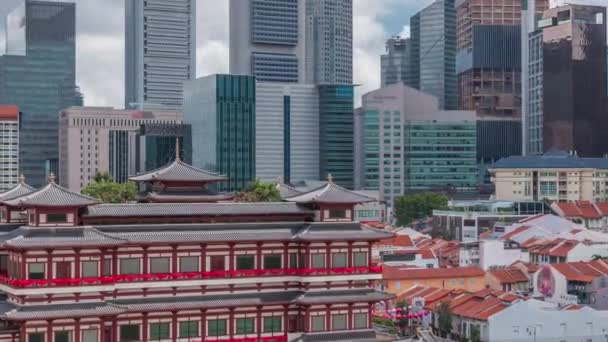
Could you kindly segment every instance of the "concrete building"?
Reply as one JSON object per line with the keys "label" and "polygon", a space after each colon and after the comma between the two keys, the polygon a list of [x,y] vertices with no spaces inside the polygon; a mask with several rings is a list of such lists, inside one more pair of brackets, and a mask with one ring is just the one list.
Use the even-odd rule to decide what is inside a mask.
{"label": "concrete building", "polygon": [[248,1],[236,0],[230,0],[230,40],[230,73],[232,74],[256,76],[257,81],[272,82],[305,83],[305,17],[306,5],[304,0],[252,0]]}
{"label": "concrete building", "polygon": [[63,186],[73,191],[77,192],[89,184],[97,172],[109,172],[116,181],[121,182],[127,181],[129,176],[137,173],[137,166],[135,150],[137,134],[142,124],[152,123],[159,124],[176,124],[182,122],[182,114],[174,111],[153,111],[119,110],[109,107],[72,107],[61,111],[59,121],[59,178]]}
{"label": "concrete building", "polygon": [[184,82],[184,121],[192,126],[193,147],[192,158],[194,166],[227,176],[230,180],[219,184],[219,190],[226,191],[240,191],[256,178],[256,84],[254,76],[238,75],[218,75],[207,76],[191,81]]}
{"label": "concrete building", "polygon": [[301,181],[312,180],[319,180],[320,165],[319,148],[319,93],[316,85],[305,85],[276,83],[256,82],[256,121],[255,142],[256,178],[271,182],[280,177],[283,182],[295,184]]}
{"label": "concrete building", "polygon": [[364,127],[363,143],[365,158],[363,163],[364,189],[379,189],[383,200],[392,203],[394,199],[410,189],[452,188],[461,190],[475,188],[477,184],[476,139],[476,130],[475,113],[468,111],[443,111],[439,109],[439,101],[434,97],[399,83],[363,95]]}
{"label": "concrete building", "polygon": [[550,152],[540,156],[514,156],[502,159],[490,166],[490,170],[495,188],[494,198],[498,200],[515,201],[538,201],[545,200],[563,202],[585,201],[598,202],[608,201],[608,158],[585,158],[563,152]]}
{"label": "concrete building", "polygon": [[544,83],[543,78],[544,74],[543,63],[543,30],[536,30],[528,34],[527,41],[527,63],[522,73],[522,93],[523,95],[522,130],[524,150],[524,154],[536,155],[540,155],[544,153],[543,136],[543,111],[544,103],[543,87]]}
{"label": "concrete building", "polygon": [[181,109],[183,98],[182,81],[195,79],[196,74],[196,0],[174,0],[170,1],[156,0],[129,0],[125,4],[125,107],[143,109]]}
{"label": "concrete building", "polygon": [[353,81],[353,13],[352,0],[306,0],[306,83],[323,84],[341,84],[350,85]]}
{"label": "concrete building", "polygon": [[604,231],[608,228],[608,203],[604,202],[593,203],[588,201],[578,201],[574,202],[555,202],[551,204],[552,210],[558,215],[579,224],[583,225],[588,229]]}
{"label": "concrete building", "polygon": [[75,84],[76,28],[76,7],[75,3],[26,0],[20,0],[18,5],[6,18],[7,27],[6,34],[7,49],[5,54],[0,57],[0,103],[17,105],[22,114],[21,121],[19,167],[29,183],[34,186],[40,186],[46,183],[47,176],[52,172],[57,172],[56,168],[58,156],[58,114],[60,110],[71,106],[82,105],[82,97]]}
{"label": "concrete building", "polygon": [[411,75],[409,84],[423,92],[438,97],[440,109],[455,110],[457,106],[456,59],[456,15],[454,5],[454,0],[437,0],[410,18],[411,40],[410,67]]}
{"label": "concrete building", "polygon": [[8,105],[0,106],[0,146],[2,146],[0,149],[0,192],[8,190],[16,186],[19,180],[19,133],[20,129],[19,118],[20,115],[18,107]]}
{"label": "concrete building", "polygon": [[386,41],[386,54],[381,55],[381,87],[383,87],[400,82],[411,86],[415,86],[411,80],[410,63],[411,46],[410,39],[402,38],[398,36],[390,38]]}

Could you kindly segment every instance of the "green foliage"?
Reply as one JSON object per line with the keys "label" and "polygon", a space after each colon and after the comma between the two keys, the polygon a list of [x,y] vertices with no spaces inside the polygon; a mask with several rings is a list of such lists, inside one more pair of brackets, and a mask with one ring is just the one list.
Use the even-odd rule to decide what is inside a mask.
{"label": "green foliage", "polygon": [[608,257],[596,254],[595,253],[592,257],[593,262],[594,261],[608,259]]}
{"label": "green foliage", "polygon": [[386,318],[378,317],[374,317],[373,316],[372,321],[373,324],[385,327],[393,328],[394,326],[394,322],[391,320]]}
{"label": "green foliage", "polygon": [[134,182],[128,182],[123,184],[114,182],[111,176],[106,172],[104,173],[97,173],[94,178],[94,181],[81,190],[82,194],[94,197],[105,203],[123,203],[135,200],[137,192],[137,188]]}
{"label": "green foliage", "polygon": [[405,226],[409,225],[412,221],[425,218],[431,216],[433,210],[438,210],[447,208],[448,198],[444,195],[428,192],[424,192],[416,194],[397,197],[394,204],[395,211],[395,215],[398,225]]}
{"label": "green foliage", "polygon": [[451,333],[452,327],[452,311],[449,302],[443,302],[438,305],[436,309],[436,313],[438,318],[438,328],[444,336]]}
{"label": "green foliage", "polygon": [[248,186],[237,196],[235,200],[239,202],[278,202],[282,200],[279,189],[277,188],[275,184],[267,183],[257,179]]}
{"label": "green foliage", "polygon": [[481,342],[480,331],[478,326],[471,326],[470,335],[470,341],[473,342]]}

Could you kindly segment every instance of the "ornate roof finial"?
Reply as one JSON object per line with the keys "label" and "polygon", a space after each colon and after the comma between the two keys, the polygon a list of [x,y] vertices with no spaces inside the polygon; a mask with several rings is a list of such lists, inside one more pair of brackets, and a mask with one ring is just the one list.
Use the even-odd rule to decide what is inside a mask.
{"label": "ornate roof finial", "polygon": [[180,155],[180,151],[179,136],[176,136],[176,154],[175,160],[178,161],[180,161],[181,160]]}
{"label": "ornate roof finial", "polygon": [[19,184],[23,184],[21,185],[25,184],[25,177],[23,173],[21,174],[20,175],[18,179]]}
{"label": "ornate roof finial", "polygon": [[54,172],[50,172],[48,179],[49,179],[49,183],[51,184],[55,184],[56,177],[55,176]]}
{"label": "ornate roof finial", "polygon": [[333,177],[331,173],[328,173],[327,175],[327,179],[328,183],[333,183]]}
{"label": "ornate roof finial", "polygon": [[279,175],[276,179],[277,184],[282,184],[283,182],[283,178],[280,176]]}

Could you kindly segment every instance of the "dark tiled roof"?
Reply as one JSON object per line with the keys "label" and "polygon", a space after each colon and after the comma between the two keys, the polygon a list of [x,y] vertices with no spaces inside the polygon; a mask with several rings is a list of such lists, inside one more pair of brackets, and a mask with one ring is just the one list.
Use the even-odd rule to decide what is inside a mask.
{"label": "dark tiled roof", "polygon": [[364,203],[377,201],[376,199],[348,190],[339,186],[332,182],[328,182],[320,187],[309,192],[291,197],[286,199],[287,201],[299,203],[317,203],[350,204]]}
{"label": "dark tiled roof", "polygon": [[49,305],[50,304],[41,305],[17,307],[5,302],[0,313],[0,317],[10,320],[23,320],[46,319],[71,318],[81,317],[115,315],[126,312],[124,308],[111,305],[104,302],[96,303],[55,304]]}
{"label": "dark tiled roof", "polygon": [[80,207],[99,203],[96,199],[91,197],[72,192],[52,182],[45,187],[26,195],[9,200],[4,201],[7,205],[16,206],[32,207],[35,206],[58,207]]}
{"label": "dark tiled roof", "polygon": [[395,295],[377,291],[370,289],[358,289],[354,290],[339,290],[333,291],[311,292],[307,292],[301,295],[296,301],[297,303],[310,305],[332,303],[372,302],[381,301],[395,298]]}
{"label": "dark tiled roof", "polygon": [[167,189],[160,191],[141,194],[140,197],[143,201],[149,202],[172,203],[194,203],[215,202],[231,200],[234,196],[230,194],[218,194],[205,189],[197,188],[199,189]]}
{"label": "dark tiled roof", "polygon": [[126,243],[127,241],[116,237],[110,236],[90,227],[63,227],[58,229],[50,228],[28,227],[21,227],[10,232],[0,235],[0,244],[3,245],[21,248],[47,246],[50,244],[55,247],[68,246],[114,246]]}
{"label": "dark tiled roof", "polygon": [[492,165],[489,169],[531,168],[585,168],[608,169],[608,158],[585,158],[558,152],[550,152],[540,156],[512,156],[501,159]]}
{"label": "dark tiled roof", "polygon": [[290,186],[283,183],[279,183],[278,182],[277,187],[280,193],[281,198],[285,199],[288,198],[300,195],[303,193]]}
{"label": "dark tiled roof", "polygon": [[295,341],[299,342],[374,342],[379,341],[374,331],[372,330],[362,330],[358,331],[352,331],[332,332],[310,333],[305,334],[299,339]]}
{"label": "dark tiled roof", "polygon": [[329,239],[331,240],[338,239],[344,239],[347,237],[351,240],[385,239],[394,237],[394,234],[389,232],[370,228],[367,227],[358,223],[349,222],[347,223],[325,223],[325,225],[321,223],[312,224],[305,230],[299,234],[299,239],[303,241],[317,241]]}
{"label": "dark tiled roof", "polygon": [[138,182],[147,181],[165,181],[169,182],[173,181],[194,182],[216,182],[225,181],[227,178],[221,175],[194,167],[185,163],[180,160],[177,160],[172,163],[158,169],[147,172],[136,176],[130,177],[130,180]]}
{"label": "dark tiled roof", "polygon": [[35,188],[32,187],[24,183],[19,183],[18,185],[7,191],[2,193],[0,193],[0,202],[9,200],[29,194],[35,191]]}
{"label": "dark tiled roof", "polygon": [[237,215],[241,216],[254,215],[308,214],[313,214],[313,212],[294,203],[279,202],[275,203],[270,202],[258,203],[231,203],[146,203],[124,204],[102,204],[88,207],[88,212],[83,216],[88,217],[131,217],[184,216],[218,216]]}

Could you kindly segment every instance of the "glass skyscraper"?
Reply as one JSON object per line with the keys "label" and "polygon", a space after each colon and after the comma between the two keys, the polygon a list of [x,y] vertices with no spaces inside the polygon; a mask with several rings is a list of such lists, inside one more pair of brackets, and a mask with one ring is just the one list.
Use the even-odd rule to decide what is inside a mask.
{"label": "glass skyscraper", "polygon": [[410,75],[410,59],[411,47],[410,40],[397,37],[392,37],[386,41],[386,54],[381,55],[381,87],[400,82],[407,84],[411,84]]}
{"label": "glass skyscraper", "polygon": [[55,165],[58,158],[58,123],[60,110],[75,105],[82,105],[82,97],[75,85],[75,3],[25,0],[7,17],[7,50],[5,55],[0,58],[0,103],[16,104],[22,112],[20,142],[20,168],[30,184],[37,187],[46,183],[48,165]]}
{"label": "glass skyscraper", "polygon": [[437,0],[412,17],[410,21],[411,33],[411,56],[410,60],[411,66],[411,85],[424,92],[438,97],[441,109],[457,109],[456,55],[456,15],[454,5],[454,0]]}
{"label": "glass skyscraper", "polygon": [[176,137],[179,141],[180,153],[180,159],[188,164],[192,164],[192,139],[191,126],[186,124],[154,123],[142,124],[136,138],[136,147],[137,173],[140,173],[156,169],[166,165],[174,161],[176,157]]}

